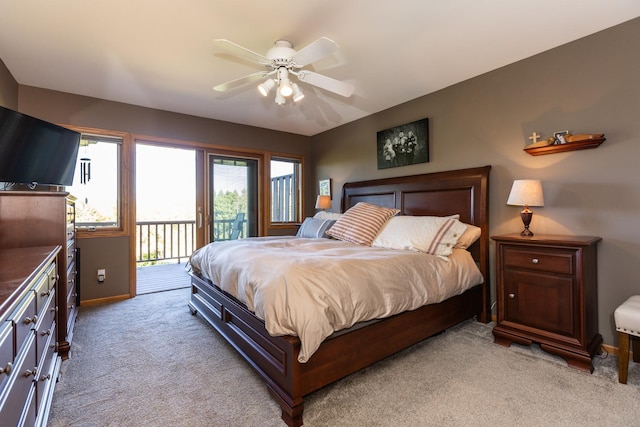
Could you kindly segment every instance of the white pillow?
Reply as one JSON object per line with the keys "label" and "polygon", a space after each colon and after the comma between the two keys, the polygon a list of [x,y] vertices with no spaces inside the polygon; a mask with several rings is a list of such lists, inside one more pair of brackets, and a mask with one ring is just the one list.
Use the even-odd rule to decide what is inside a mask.
{"label": "white pillow", "polygon": [[397,216],[389,219],[373,242],[372,246],[395,249],[410,250],[446,257],[451,254],[456,243],[466,230],[468,226],[458,220],[459,215],[445,217],[429,216]]}
{"label": "white pillow", "polygon": [[478,240],[481,235],[481,228],[470,224],[465,223],[466,229],[455,245],[455,248],[462,249],[467,249],[474,243]]}
{"label": "white pillow", "polygon": [[324,211],[320,211],[315,214],[313,218],[318,219],[338,220],[342,215],[341,213],[329,212]]}

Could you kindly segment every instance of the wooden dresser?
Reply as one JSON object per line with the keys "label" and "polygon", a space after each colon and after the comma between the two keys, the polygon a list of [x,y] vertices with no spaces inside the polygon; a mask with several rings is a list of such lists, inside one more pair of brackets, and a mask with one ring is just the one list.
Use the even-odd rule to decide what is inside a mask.
{"label": "wooden dresser", "polygon": [[542,349],[564,358],[570,366],[588,372],[593,372],[592,358],[599,352],[603,340],[598,331],[597,278],[597,245],[601,238],[589,236],[536,235],[524,238],[518,234],[491,237],[496,241],[496,287],[498,310],[497,323],[493,331],[496,343],[508,346],[513,342],[529,345],[533,342],[539,343]]}
{"label": "wooden dresser", "polygon": [[0,426],[46,426],[51,401],[60,365],[55,341],[57,288],[58,281],[57,258],[61,250],[60,246],[9,249],[0,249]]}
{"label": "wooden dresser", "polygon": [[77,314],[78,296],[77,280],[79,267],[76,262],[75,217],[75,198],[64,192],[10,191],[0,191],[0,248],[17,248],[50,245],[58,245],[62,248],[60,253],[59,280],[57,295],[58,315],[57,322],[58,326],[57,335],[58,351],[63,360],[69,357],[75,319]]}

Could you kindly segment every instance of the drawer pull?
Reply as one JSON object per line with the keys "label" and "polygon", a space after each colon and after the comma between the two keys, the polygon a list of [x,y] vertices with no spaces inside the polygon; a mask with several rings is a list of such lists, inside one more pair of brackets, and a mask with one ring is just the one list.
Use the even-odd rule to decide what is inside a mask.
{"label": "drawer pull", "polygon": [[47,376],[44,375],[40,377],[40,381],[45,381],[51,379],[51,375],[49,374],[45,375]]}
{"label": "drawer pull", "polygon": [[41,296],[43,297],[46,296],[50,296],[50,292],[49,290],[45,292],[41,292]]}
{"label": "drawer pull", "polygon": [[12,370],[13,366],[11,362],[8,362],[6,366],[4,368],[0,368],[0,374],[4,374],[9,375]]}
{"label": "drawer pull", "polygon": [[49,329],[50,330],[43,331],[41,332],[41,336],[51,335],[49,334],[51,334],[51,330]]}
{"label": "drawer pull", "polygon": [[537,264],[539,263],[539,259],[535,258],[533,258],[532,261],[533,264]]}
{"label": "drawer pull", "polygon": [[33,376],[35,377],[37,373],[37,367],[35,367],[31,370],[26,370],[23,375],[25,376],[23,377],[28,377]]}
{"label": "drawer pull", "polygon": [[515,294],[514,293],[511,293],[507,296],[511,299],[514,299],[515,298]]}
{"label": "drawer pull", "polygon": [[34,315],[33,318],[28,318],[28,317],[23,320],[23,323],[26,324],[34,323],[34,325],[37,321],[37,315]]}

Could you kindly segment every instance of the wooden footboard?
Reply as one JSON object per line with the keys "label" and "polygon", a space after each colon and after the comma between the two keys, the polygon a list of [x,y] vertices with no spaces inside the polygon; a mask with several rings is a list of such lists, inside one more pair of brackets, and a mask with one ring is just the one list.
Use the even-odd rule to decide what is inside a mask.
{"label": "wooden footboard", "polygon": [[262,321],[257,318],[241,303],[206,279],[191,273],[192,292],[189,306],[193,314],[198,314],[208,321],[266,381],[269,391],[282,408],[282,418],[288,426],[302,426],[304,396],[444,330],[481,312],[483,286],[476,286],[463,294],[440,303],[426,306],[388,318],[351,332],[327,339],[306,363],[299,363],[297,359],[300,347],[299,338],[290,336],[274,337],[268,334]]}

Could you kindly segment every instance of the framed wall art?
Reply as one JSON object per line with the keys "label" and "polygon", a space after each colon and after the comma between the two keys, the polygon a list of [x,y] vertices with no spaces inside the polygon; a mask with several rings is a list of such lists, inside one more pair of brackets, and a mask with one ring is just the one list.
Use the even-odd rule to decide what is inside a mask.
{"label": "framed wall art", "polygon": [[429,140],[428,117],[417,121],[385,130],[377,132],[377,153],[378,169],[397,167],[429,162]]}
{"label": "framed wall art", "polygon": [[325,179],[319,180],[319,195],[327,195],[331,197],[332,199],[331,184],[331,179],[329,178],[330,179]]}

